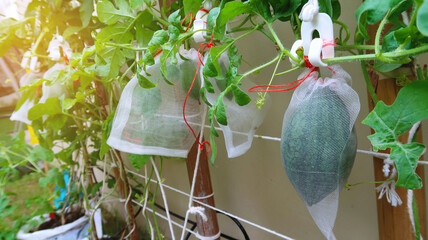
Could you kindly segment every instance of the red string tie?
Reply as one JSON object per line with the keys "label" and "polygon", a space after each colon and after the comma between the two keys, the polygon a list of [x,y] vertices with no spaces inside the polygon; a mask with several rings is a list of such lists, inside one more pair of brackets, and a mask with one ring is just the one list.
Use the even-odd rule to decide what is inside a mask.
{"label": "red string tie", "polygon": [[193,17],[193,13],[191,12],[187,15],[186,16],[182,21],[181,24],[182,27],[186,19],[190,16],[190,21],[185,31],[186,32],[187,32],[191,25],[194,19]]}
{"label": "red string tie", "polygon": [[209,52],[212,46],[216,46],[213,43],[213,35],[211,35],[211,38],[209,43],[202,43],[199,45],[198,52],[198,61],[195,74],[193,80],[187,93],[184,101],[183,108],[183,119],[186,124],[191,131],[196,140],[200,146],[199,147],[200,151],[204,150],[204,144],[208,145],[208,149],[206,152],[206,159],[208,155],[209,154],[207,153],[211,151],[211,147],[209,142],[208,141],[200,142],[196,134],[193,129],[188,122],[186,118],[185,110],[187,101],[195,82],[199,71],[199,67],[201,63],[203,66],[203,62],[202,59],[204,51],[208,48],[208,52]]}
{"label": "red string tie", "polygon": [[[296,88],[301,84],[314,72],[318,70],[318,67],[315,67],[304,77],[291,83],[282,85],[261,85],[255,86],[249,89],[248,92],[279,92],[288,91],[292,90]],[[255,90],[253,89],[264,87],[275,88],[288,87],[286,86],[291,86],[293,87],[282,89],[273,89],[259,90]]]}
{"label": "red string tie", "polygon": [[126,139],[130,141],[131,142],[133,142],[139,144],[143,141],[142,140],[140,137],[138,137],[134,139],[131,139],[128,135],[127,128],[126,126],[124,127],[125,135]]}

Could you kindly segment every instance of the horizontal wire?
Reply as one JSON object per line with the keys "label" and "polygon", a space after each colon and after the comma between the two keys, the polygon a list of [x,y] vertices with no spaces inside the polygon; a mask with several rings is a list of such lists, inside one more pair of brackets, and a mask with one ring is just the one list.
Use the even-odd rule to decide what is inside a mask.
{"label": "horizontal wire", "polygon": [[[285,239],[289,240],[293,240],[293,238],[291,238],[282,234],[276,232],[272,230],[265,227],[259,225],[248,220],[244,219],[240,217],[227,212],[218,208],[212,206],[200,201],[193,199],[193,202],[195,202],[210,209],[215,210],[223,214],[228,216],[233,217],[252,226],[260,229],[264,231]],[[170,186],[166,184],[163,184],[164,187],[188,197],[190,197],[190,195],[185,192]],[[158,183],[158,181],[151,179],[148,178],[142,175],[132,171],[128,169],[124,169],[128,172],[134,174],[134,175],[150,181],[154,183]]]}
{"label": "horizontal wire", "polygon": [[[385,159],[389,157],[389,154],[376,152],[363,150],[361,149],[357,149],[357,152],[360,153],[364,154],[371,155],[378,158]],[[253,137],[259,139],[275,141],[280,142],[282,138],[267,136],[254,134]],[[424,165],[428,165],[428,161],[417,161],[418,164]],[[247,135],[247,134],[240,132],[234,131],[230,131],[233,133],[241,135]],[[215,129],[219,131],[223,131],[224,130],[219,127],[215,127]],[[205,128],[210,128],[210,126],[209,125],[205,125]]]}

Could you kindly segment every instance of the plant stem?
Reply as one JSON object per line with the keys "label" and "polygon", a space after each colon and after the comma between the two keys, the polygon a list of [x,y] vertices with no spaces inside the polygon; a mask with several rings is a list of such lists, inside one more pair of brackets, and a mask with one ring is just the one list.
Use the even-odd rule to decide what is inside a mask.
{"label": "plant stem", "polygon": [[[428,52],[428,45],[422,45],[424,46],[417,47],[412,49],[400,51],[396,51],[384,53],[381,55],[385,58],[387,58],[386,62],[390,62],[392,61],[387,59],[389,59],[406,57],[418,55],[423,53]],[[378,59],[382,61],[386,60],[384,59],[380,59],[375,55],[377,54],[360,54],[362,55],[347,56],[331,58],[327,59],[323,59],[323,62],[330,64],[332,63],[345,62],[356,61],[371,60]]]}
{"label": "plant stem", "polygon": [[149,49],[147,48],[139,48],[133,47],[129,44],[120,44],[108,42],[104,44],[108,45],[106,46],[111,46],[118,47],[131,50],[136,51],[143,51]]}
{"label": "plant stem", "polygon": [[122,75],[119,79],[119,83],[120,83],[124,80],[123,79],[135,65],[137,61],[134,61],[131,65]]}
{"label": "plant stem", "polygon": [[64,112],[62,112],[62,114],[70,117],[73,118],[83,121],[91,123],[97,125],[102,126],[104,125],[98,122],[93,121],[88,119],[82,118],[76,115],[74,115]]}
{"label": "plant stem", "polygon": [[245,31],[251,30],[254,28],[252,27],[244,27],[242,28],[235,28],[231,30],[227,31],[227,33],[232,33],[236,32]]}
{"label": "plant stem", "polygon": [[391,12],[391,8],[386,14],[379,25],[378,29],[375,36],[375,53],[377,57],[380,57],[382,53],[381,54],[380,38],[384,27],[388,20],[388,18]]}
{"label": "plant stem", "polygon": [[350,49],[363,50],[375,50],[375,45],[337,45],[339,46],[335,47],[335,50],[346,50],[346,51]]}
{"label": "plant stem", "polygon": [[373,101],[375,106],[378,102],[378,99],[372,84],[370,80],[366,66],[366,65],[365,61],[361,61],[361,67],[366,84],[371,97]]}
{"label": "plant stem", "polygon": [[42,32],[39,35],[35,43],[32,48],[31,53],[33,55],[35,55],[38,47],[41,42],[43,39],[46,33],[48,33],[49,30],[47,28],[43,28]]}
{"label": "plant stem", "polygon": [[355,186],[365,184],[379,184],[387,182],[390,182],[396,179],[394,178],[389,179],[384,181],[374,181],[360,182],[353,184],[351,184],[347,183],[345,187],[347,189],[348,189]]}
{"label": "plant stem", "polygon": [[297,66],[295,67],[280,73],[277,73],[276,76],[284,75],[299,69],[303,67],[300,66]]}
{"label": "plant stem", "polygon": [[280,54],[275,57],[275,58],[268,62],[249,71],[243,74],[240,78],[236,80],[235,84],[238,84],[241,80],[247,76],[264,68],[274,63],[279,60],[281,55],[282,57],[282,54]]}
{"label": "plant stem", "polygon": [[335,23],[339,25],[344,29],[345,29],[346,35],[345,40],[342,42],[345,43],[349,40],[350,36],[350,32],[348,26],[342,22],[337,20],[333,20],[333,23]]}
{"label": "plant stem", "polygon": [[281,52],[285,54],[289,57],[294,61],[296,62],[300,62],[300,60],[296,58],[285,48],[284,47],[278,37],[271,24],[272,23],[267,22],[266,25],[267,23],[268,28],[270,31],[277,44],[281,51]]}
{"label": "plant stem", "polygon": [[231,31],[234,31],[236,29],[241,28],[244,24],[248,22],[248,21],[251,17],[251,15],[248,15],[239,25],[231,29]]}
{"label": "plant stem", "polygon": [[[277,63],[275,67],[270,80],[268,85],[271,85],[271,84],[273,80],[276,75],[276,72],[282,57],[283,53],[281,52],[278,57]],[[266,90],[266,93],[265,91],[262,99],[265,99],[267,92],[267,91],[269,88],[269,86],[268,86]]]}
{"label": "plant stem", "polygon": [[258,25],[256,26],[250,29],[253,29],[239,36],[228,43],[227,42],[227,46],[220,51],[217,55],[219,57],[227,50],[228,50],[230,46],[232,46],[235,42],[244,37],[250,34],[256,30],[261,26]]}
{"label": "plant stem", "polygon": [[152,7],[147,7],[146,10],[157,20],[162,24],[167,27],[167,26],[171,25],[170,23],[161,18],[155,13],[153,11],[151,8]]}
{"label": "plant stem", "polygon": [[274,38],[263,28],[260,28],[259,31],[265,35],[267,37],[274,43],[276,42]]}

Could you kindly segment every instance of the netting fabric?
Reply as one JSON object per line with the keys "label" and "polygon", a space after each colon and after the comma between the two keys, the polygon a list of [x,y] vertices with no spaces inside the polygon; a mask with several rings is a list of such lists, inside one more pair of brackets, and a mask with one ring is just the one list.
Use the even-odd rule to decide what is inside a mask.
{"label": "netting fabric", "polygon": [[315,222],[327,239],[335,239],[333,229],[338,207],[339,192],[343,187],[352,169],[357,147],[357,141],[354,126],[355,121],[360,109],[360,105],[358,95],[349,85],[351,78],[339,65],[329,67],[332,77],[318,78],[318,73],[307,70],[298,78],[308,77],[295,91],[284,117],[281,141],[281,151],[284,168],[291,183],[305,203]]}
{"label": "netting fabric", "polygon": [[67,90],[65,86],[58,81],[55,81],[60,71],[64,69],[65,65],[64,64],[56,63],[56,64],[46,71],[43,77],[45,79],[50,79],[54,81],[53,83],[43,82],[42,89],[42,96],[40,99],[39,103],[45,103],[48,98],[57,97],[59,97],[65,94],[67,94]]}
{"label": "netting fabric", "polygon": [[[225,95],[223,99],[226,106],[227,125],[223,125],[218,123],[223,133],[227,152],[229,158],[234,158],[245,154],[251,147],[254,134],[263,121],[271,104],[270,96],[266,94],[266,102],[262,109],[258,109],[255,103],[255,99],[257,99],[257,93],[250,92],[249,95],[252,100],[250,103],[244,106],[239,106],[235,101],[235,97],[230,93]],[[208,79],[214,87],[214,93],[206,92],[206,97],[209,103],[214,104],[218,95],[225,89],[226,84],[224,79],[210,78],[208,76]],[[226,53],[223,53],[219,59],[219,63],[223,73],[225,73],[229,67],[229,61]],[[248,93],[248,89],[256,85],[248,79],[244,79],[240,87],[244,92]]]}
{"label": "netting fabric", "polygon": [[[183,106],[186,95],[194,77],[198,60],[198,56],[197,51],[193,49],[189,50],[180,49],[180,54],[187,60],[183,60],[177,52],[177,56],[178,63],[175,65],[167,64],[168,73],[167,80],[175,85],[168,84],[163,78],[160,69],[160,56],[155,57],[155,64],[146,68],[146,72],[142,71],[141,73],[145,78],[158,85],[150,89],[143,88],[139,85],[137,75],[126,85],[122,93],[114,118],[111,132],[107,142],[112,147],[121,151],[130,153],[146,155],[155,155],[185,158],[195,141],[193,134],[185,123],[183,117]],[[200,102],[199,93],[200,85],[197,80],[190,93],[186,105],[186,118],[190,125],[194,130],[196,134],[200,132],[201,128],[201,118],[202,106]]]}
{"label": "netting fabric", "polygon": [[[20,80],[20,87],[25,86],[31,83],[32,81],[41,77],[44,79],[56,79],[56,77],[51,75],[58,73],[65,68],[65,65],[57,63],[46,71],[45,73],[36,73],[30,72],[25,74]],[[48,98],[55,97],[59,97],[67,93],[66,87],[57,81],[56,81],[51,85],[46,82],[43,82],[42,89],[42,95],[38,103],[45,103]],[[27,99],[18,109],[13,112],[10,118],[13,121],[20,121],[29,125],[31,125],[32,121],[28,119],[28,112],[35,104],[36,99],[34,95],[34,97]]]}
{"label": "netting fabric", "polygon": [[[27,99],[22,105],[11,114],[10,120],[15,121],[19,121],[29,125],[32,123],[31,122],[28,118],[28,111],[33,107],[35,103],[34,104],[35,98],[30,98],[32,99]],[[20,78],[19,82],[21,87],[25,86],[29,84],[34,80],[42,77],[42,73],[31,72],[27,72]]]}

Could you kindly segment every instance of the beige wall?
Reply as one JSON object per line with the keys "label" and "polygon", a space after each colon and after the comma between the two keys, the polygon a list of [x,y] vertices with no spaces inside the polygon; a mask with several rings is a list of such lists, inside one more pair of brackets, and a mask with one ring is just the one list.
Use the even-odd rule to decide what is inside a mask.
{"label": "beige wall", "polygon": [[[211,174],[217,207],[296,239],[323,239],[322,235],[314,223],[305,206],[291,185],[283,169],[280,153],[279,142],[255,139],[251,150],[244,155],[234,159],[228,159],[221,134],[217,141],[219,154],[215,166],[211,166]],[[338,239],[362,239],[373,240],[378,238],[376,207],[376,196],[373,184],[365,184],[354,187],[348,191],[342,191],[340,201],[339,210],[334,231]],[[370,150],[370,145],[366,137],[369,133],[369,128],[360,122],[368,115],[366,86],[361,72],[359,62],[342,64],[345,70],[353,77],[353,88],[360,94],[361,111],[356,124],[360,149]],[[255,66],[266,62],[274,57],[276,52],[271,42],[259,33],[255,33],[239,42],[238,46],[246,61]],[[271,93],[273,104],[257,134],[280,137],[283,116],[293,92]],[[188,192],[190,191],[185,163],[179,160],[165,160],[163,173],[164,183]],[[354,167],[348,182],[353,183],[373,180],[373,167],[371,158],[365,155],[357,154]],[[187,207],[187,198],[167,190],[166,192],[170,209],[185,216]],[[346,1],[346,6],[342,6],[343,11],[341,20],[350,25],[351,30],[355,28],[355,21],[354,12],[359,5],[359,1]],[[275,28],[286,47],[290,48],[294,40],[288,23],[276,23]],[[219,216],[220,225],[222,232],[243,240],[238,228],[230,220],[223,216]],[[243,223],[251,239],[280,239],[274,236]],[[266,84],[270,78],[273,66],[252,77],[257,84]],[[274,84],[288,83],[296,80],[300,71],[275,78]],[[159,220],[165,233],[169,237],[169,231],[165,221]],[[290,69],[289,61],[284,61],[280,66],[280,70]],[[244,62],[241,73],[248,69]],[[175,227],[176,236],[182,231]],[[425,127],[425,140],[428,136]],[[163,203],[160,197],[157,202]]]}

